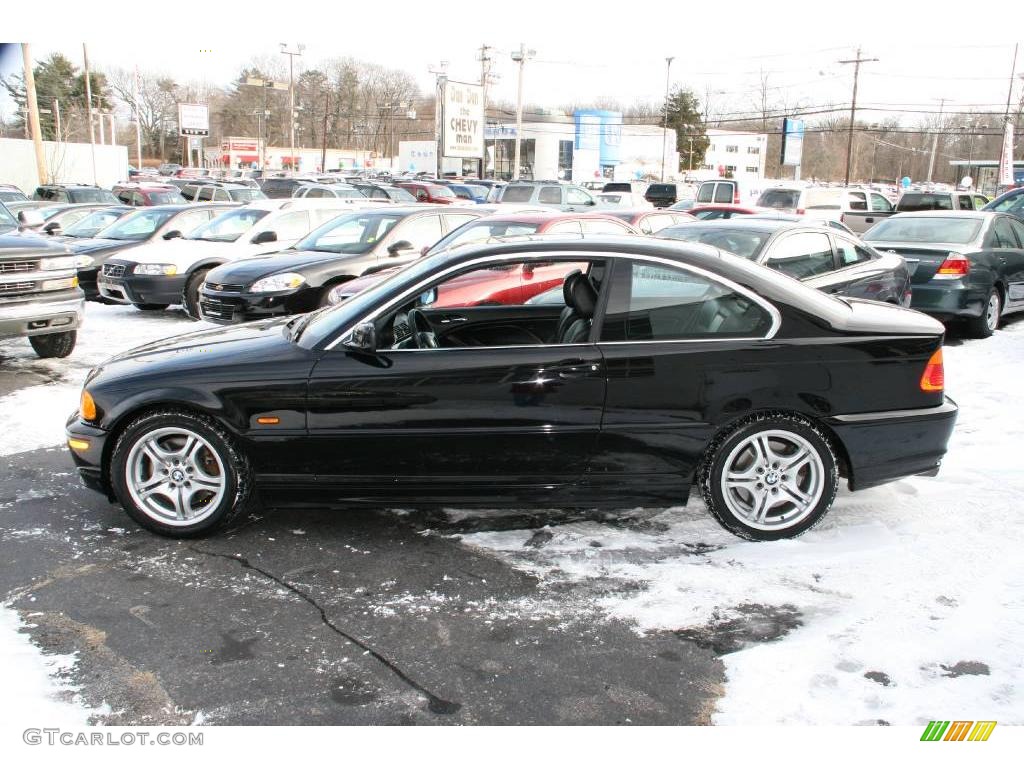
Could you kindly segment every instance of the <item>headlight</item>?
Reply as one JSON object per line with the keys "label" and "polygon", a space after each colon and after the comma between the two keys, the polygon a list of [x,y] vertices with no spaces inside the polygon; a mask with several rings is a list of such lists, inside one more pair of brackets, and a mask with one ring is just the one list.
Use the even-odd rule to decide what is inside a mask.
{"label": "headlight", "polygon": [[40,259],[39,269],[44,271],[72,269],[76,268],[76,256],[61,256],[59,257],[51,257]]}
{"label": "headlight", "polygon": [[295,273],[283,273],[278,275],[274,275],[257,281],[251,286],[250,290],[255,293],[284,291],[296,288],[304,283],[305,279],[302,275]]}
{"label": "headlight", "polygon": [[134,274],[145,275],[172,276],[177,274],[178,270],[177,266],[173,264],[136,264],[133,270]]}
{"label": "headlight", "polygon": [[65,289],[75,288],[78,284],[78,278],[76,277],[42,281],[40,290],[45,291]]}
{"label": "headlight", "polygon": [[85,255],[79,255],[76,259],[75,266],[80,269],[91,266],[95,261],[93,257]]}

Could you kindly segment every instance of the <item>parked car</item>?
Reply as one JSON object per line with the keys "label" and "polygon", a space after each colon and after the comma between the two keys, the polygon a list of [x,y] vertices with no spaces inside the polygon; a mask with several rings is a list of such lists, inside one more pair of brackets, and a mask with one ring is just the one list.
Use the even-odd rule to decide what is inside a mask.
{"label": "parked car", "polygon": [[[907,191],[902,194],[895,206],[880,205],[877,209],[866,211],[860,208],[843,212],[839,219],[856,233],[863,233],[880,221],[897,213],[937,210],[971,210],[982,209],[988,203],[988,198],[977,193],[949,191]],[[873,205],[881,195],[872,192],[870,199]],[[883,197],[884,204],[889,204]]]}
{"label": "parked car", "polygon": [[548,206],[566,211],[587,211],[597,206],[597,200],[591,193],[579,186],[549,182],[549,183],[514,181],[502,188],[499,202]]}
{"label": "parked car", "polygon": [[83,292],[78,289],[74,255],[61,243],[38,236],[18,233],[18,222],[0,202],[0,339],[26,337],[38,356],[44,358],[64,358],[72,353],[84,312]]}
{"label": "parked car", "polygon": [[39,234],[52,235],[58,235],[66,228],[73,225],[95,211],[107,208],[109,204],[46,204],[37,208],[20,211],[17,215],[22,231],[31,231]]}
{"label": "parked car", "polygon": [[647,182],[642,182],[638,181],[634,182],[626,181],[612,181],[604,183],[600,190],[603,192],[623,192],[643,196],[649,185]]}
{"label": "parked car", "polygon": [[416,198],[417,202],[441,204],[456,204],[458,199],[454,192],[446,186],[437,183],[425,181],[403,181],[396,181],[395,185],[409,192]]}
{"label": "parked car", "polygon": [[605,208],[624,208],[633,209],[652,208],[654,207],[642,194],[630,192],[614,191],[605,191],[597,194],[596,198],[599,206]]}
{"label": "parked car", "polygon": [[186,184],[181,189],[181,194],[184,199],[191,202],[232,202],[245,204],[257,200],[267,199],[266,195],[257,187],[242,183],[198,181]]}
{"label": "parked car", "polygon": [[642,234],[654,234],[665,228],[679,224],[696,221],[695,217],[685,212],[675,212],[668,209],[655,209],[648,208],[636,210],[614,210],[608,211],[609,215],[622,219],[638,230]]}
{"label": "parked car", "polygon": [[1024,187],[1011,190],[1001,195],[984,206],[983,210],[1004,213],[1016,216],[1019,219],[1024,220]]}
{"label": "parked car", "polygon": [[270,199],[280,199],[291,198],[297,188],[311,183],[310,180],[305,180],[287,177],[272,177],[268,178],[264,178],[261,183],[261,191]]}
{"label": "parked car", "polygon": [[37,187],[32,199],[55,203],[97,203],[116,204],[120,202],[109,190],[100,188],[94,185],[60,184],[48,184]]}
{"label": "parked car", "polygon": [[160,176],[172,176],[183,167],[179,164],[173,163],[163,163],[158,167],[157,171]]}
{"label": "parked car", "polygon": [[1024,310],[1024,223],[1009,214],[986,211],[928,211],[916,213],[900,213],[879,223],[865,234],[864,240],[878,251],[901,254],[912,269],[913,297],[912,307],[945,322],[962,321],[970,335],[979,338],[988,337],[997,329],[1001,318],[1007,314]]}
{"label": "parked car", "polygon": [[113,185],[111,190],[119,202],[129,206],[140,207],[158,205],[179,204],[184,201],[183,196],[175,186],[166,184],[153,184],[142,182]]}
{"label": "parked car", "polygon": [[25,201],[29,199],[20,188],[13,185],[5,184],[0,184],[0,203],[8,203],[18,201]]}
{"label": "parked car", "polygon": [[[631,507],[641,504],[682,505],[695,490],[726,529],[753,540],[796,537],[820,522],[832,505],[842,476],[855,491],[911,475],[937,473],[955,422],[958,407],[943,394],[942,325],[924,315],[881,303],[830,297],[768,269],[703,247],[638,238],[527,240],[451,250],[419,261],[344,304],[294,318],[189,334],[122,353],[97,367],[85,381],[79,410],[66,422],[73,460],[85,485],[114,498],[139,525],[165,536],[205,535],[244,513],[258,494],[268,506],[309,504],[315,497],[342,504]],[[584,264],[563,282],[566,305],[443,306],[439,299],[451,285],[483,272],[558,262]]]}
{"label": "parked car", "polygon": [[697,190],[695,198],[698,204],[718,204],[729,203],[737,205],[743,204],[748,196],[745,192],[740,181],[736,179],[713,179],[702,181]]}
{"label": "parked car", "polygon": [[892,253],[881,253],[861,241],[826,227],[764,219],[754,220],[741,218],[727,221],[696,222],[662,230],[657,236],[710,245],[788,275],[824,292],[909,306],[911,302],[910,272],[902,257]]}
{"label": "parked car", "polygon": [[334,183],[330,184],[314,183],[308,183],[295,188],[291,197],[298,198],[327,198],[350,199],[364,199],[365,195],[355,187],[346,183]]}
{"label": "parked car", "polygon": [[129,206],[117,205],[96,209],[86,215],[73,224],[61,230],[59,234],[53,235],[56,240],[67,243],[71,243],[95,237],[99,232],[125,216],[137,210]]}
{"label": "parked car", "polygon": [[795,222],[827,227],[834,229],[849,235],[858,236],[840,221],[826,216],[817,215],[814,211],[808,214],[793,214],[782,212],[774,212],[767,210],[763,210],[744,216],[744,220],[761,219]]}
{"label": "parked car", "polygon": [[708,221],[722,219],[729,219],[762,212],[760,209],[750,206],[739,205],[728,203],[721,203],[717,204],[699,204],[686,212],[698,219]]}
{"label": "parked car", "polygon": [[676,211],[689,211],[697,205],[696,199],[686,199],[684,200],[680,200],[667,207],[671,210]]}
{"label": "parked car", "polygon": [[385,184],[372,184],[364,182],[354,182],[353,186],[369,199],[403,204],[417,202],[415,196],[407,190],[396,186]]}
{"label": "parked car", "polygon": [[683,189],[683,185],[671,182],[658,182],[650,184],[644,194],[645,199],[657,208],[664,208],[669,207],[675,204],[685,196]]}
{"label": "parked car", "polygon": [[452,206],[388,206],[365,209],[334,218],[308,234],[290,249],[260,257],[233,261],[210,271],[200,289],[199,307],[202,319],[224,324],[308,311],[327,304],[332,288],[368,272],[406,264],[447,233],[483,215],[472,209]]}
{"label": "parked car", "polygon": [[173,172],[173,176],[180,178],[192,179],[205,178],[210,178],[213,170],[206,168],[184,167],[179,167]]}
{"label": "parked car", "polygon": [[132,214],[122,217],[96,233],[94,237],[81,240],[70,245],[78,259],[78,279],[87,299],[102,301],[98,286],[98,275],[107,260],[123,251],[142,245],[162,242],[186,236],[218,214],[233,207],[227,204],[214,204],[155,206],[137,209]]}
{"label": "parked car", "polygon": [[107,260],[98,279],[99,293],[105,298],[116,303],[129,303],[143,310],[161,310],[172,304],[181,304],[191,317],[199,318],[199,288],[211,269],[228,261],[270,253],[288,248],[309,232],[328,220],[361,206],[379,206],[369,201],[356,203],[333,199],[263,200],[223,212],[185,237],[169,242],[157,242]]}
{"label": "parked car", "polygon": [[479,185],[475,183],[452,183],[450,182],[445,185],[454,192],[458,199],[481,204],[486,203],[489,191],[487,187]]}

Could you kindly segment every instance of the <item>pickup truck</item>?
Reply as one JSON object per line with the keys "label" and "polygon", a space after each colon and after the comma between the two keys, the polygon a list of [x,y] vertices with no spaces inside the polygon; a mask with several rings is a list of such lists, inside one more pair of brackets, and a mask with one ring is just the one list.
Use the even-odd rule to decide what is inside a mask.
{"label": "pickup truck", "polygon": [[[908,191],[901,196],[893,210],[873,210],[867,211],[849,210],[842,213],[839,220],[855,233],[861,235],[878,222],[896,213],[905,213],[935,210],[979,210],[988,203],[988,198],[978,193],[970,192],[928,192]],[[872,198],[877,196],[872,194]]]}
{"label": "pickup truck", "polygon": [[0,339],[26,337],[40,358],[60,358],[68,356],[74,348],[84,312],[84,294],[78,287],[75,255],[63,244],[51,239],[18,232],[18,222],[4,205],[0,203]]}

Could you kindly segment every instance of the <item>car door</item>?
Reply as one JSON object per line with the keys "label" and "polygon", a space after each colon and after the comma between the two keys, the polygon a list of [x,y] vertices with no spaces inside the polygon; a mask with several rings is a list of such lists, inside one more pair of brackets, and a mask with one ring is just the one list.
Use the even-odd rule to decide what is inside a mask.
{"label": "car door", "polygon": [[[369,310],[365,318],[383,322],[416,298],[436,287],[439,304],[444,296],[460,295],[458,308],[420,306],[436,329],[450,338],[471,325],[477,329],[472,346],[391,349],[385,343],[372,354],[350,351],[340,344],[329,345],[310,377],[308,427],[318,481],[365,489],[366,495],[408,493],[417,499],[442,490],[449,499],[455,487],[460,495],[499,501],[503,495],[536,492],[575,482],[585,473],[597,441],[606,390],[601,353],[593,342],[561,344],[526,335],[517,343],[508,343],[508,333],[497,330],[504,323],[522,322],[525,317],[542,314],[552,329],[557,328],[560,307],[539,305],[464,306],[494,293],[496,281],[513,278],[520,263],[534,258],[519,253],[514,259],[496,257],[487,263],[447,268],[445,276],[421,281],[386,306]],[[398,314],[394,322],[394,338],[411,331]],[[470,295],[466,286],[477,286],[480,296]]]}
{"label": "car door", "polygon": [[599,331],[599,348],[605,360],[608,381],[604,420],[588,480],[605,486],[608,499],[642,484],[650,493],[662,493],[668,503],[681,503],[681,493],[696,470],[716,425],[729,418],[729,408],[749,408],[751,400],[777,386],[777,376],[767,370],[752,388],[750,372],[763,364],[763,341],[778,327],[778,313],[769,304],[742,288],[683,266],[648,257],[616,257],[607,300],[607,305]]}
{"label": "car door", "polygon": [[1009,216],[999,216],[993,226],[993,232],[998,234],[1000,244],[997,248],[997,254],[1004,273],[1007,287],[1006,305],[1008,309],[1024,309],[1024,224]]}
{"label": "car door", "polygon": [[902,303],[908,283],[906,268],[898,269],[899,275],[886,265],[887,261],[899,261],[894,257],[884,260],[864,246],[852,239],[833,232],[832,238],[839,269],[804,278],[807,285],[826,292],[859,298]]}

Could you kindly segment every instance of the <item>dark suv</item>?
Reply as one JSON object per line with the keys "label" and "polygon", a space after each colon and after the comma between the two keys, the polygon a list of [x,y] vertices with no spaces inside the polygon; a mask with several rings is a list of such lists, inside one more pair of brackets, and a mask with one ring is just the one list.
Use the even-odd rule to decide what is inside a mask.
{"label": "dark suv", "polygon": [[129,183],[114,185],[112,192],[121,203],[133,207],[141,207],[181,203],[182,197],[177,188],[171,185],[151,183]]}
{"label": "dark suv", "polygon": [[677,185],[674,183],[652,183],[647,189],[644,195],[645,199],[657,208],[663,208],[668,207],[677,202],[679,198]]}
{"label": "dark suv", "polygon": [[298,187],[307,185],[311,182],[307,179],[300,179],[284,177],[263,179],[261,186],[261,190],[266,197],[273,199],[281,199],[293,197],[293,193]]}
{"label": "dark suv", "polygon": [[37,187],[32,199],[58,203],[108,203],[116,205],[120,202],[110,191],[94,185],[60,184],[50,184]]}

